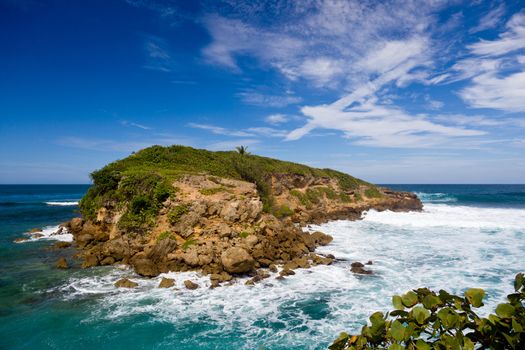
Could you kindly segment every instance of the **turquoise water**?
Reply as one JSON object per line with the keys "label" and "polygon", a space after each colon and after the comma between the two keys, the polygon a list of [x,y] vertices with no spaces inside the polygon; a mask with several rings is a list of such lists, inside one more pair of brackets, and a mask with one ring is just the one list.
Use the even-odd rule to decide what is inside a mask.
{"label": "turquoise water", "polygon": [[[258,349],[323,349],[343,330],[357,331],[372,311],[388,309],[391,295],[421,286],[449,289],[458,292],[473,286],[486,288],[488,296],[486,312],[509,292],[514,274],[525,269],[525,186],[521,185],[392,185],[397,189],[415,191],[425,202],[425,210],[420,213],[370,212],[359,222],[336,221],[310,229],[320,229],[334,236],[333,243],[320,250],[342,259],[335,264],[304,270],[282,282],[271,278],[253,287],[244,286],[242,281],[232,286],[207,290],[208,279],[194,273],[168,274],[178,282],[175,289],[155,289],[160,278],[149,280],[139,278],[126,268],[107,267],[82,270],[75,266],[66,272],[52,267],[59,256],[73,256],[74,250],[52,250],[52,237],[17,244],[12,241],[34,227],[52,227],[76,215],[75,203],[89,187],[69,186],[0,186],[0,349]],[[374,260],[374,276],[355,276],[349,272],[350,262]],[[132,290],[115,289],[112,283],[126,275],[139,283],[139,288]],[[180,286],[187,277],[197,281],[202,287],[191,292]]]}

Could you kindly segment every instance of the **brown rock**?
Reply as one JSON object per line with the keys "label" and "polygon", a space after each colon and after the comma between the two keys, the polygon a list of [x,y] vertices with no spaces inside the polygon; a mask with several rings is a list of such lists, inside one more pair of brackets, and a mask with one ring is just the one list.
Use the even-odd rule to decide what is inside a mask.
{"label": "brown rock", "polygon": [[83,220],[82,219],[77,217],[78,218],[74,218],[68,222],[70,223],[66,224],[68,225],[70,230],[75,234],[80,232],[82,229],[83,224]]}
{"label": "brown rock", "polygon": [[199,286],[199,285],[189,280],[185,280],[184,283],[184,284],[187,289],[194,290],[200,287]]}
{"label": "brown rock", "polygon": [[94,240],[94,236],[93,235],[88,233],[83,233],[85,234],[81,234],[75,237],[75,239],[79,247],[82,248],[86,247],[90,242]]}
{"label": "brown rock", "polygon": [[351,264],[351,272],[355,273],[356,274],[366,274],[364,275],[372,274],[372,272],[373,271],[364,269],[364,265],[360,262],[355,262]]}
{"label": "brown rock", "polygon": [[272,264],[270,264],[268,268],[269,268],[270,271],[275,273],[276,272],[279,270],[277,269],[276,265]]}
{"label": "brown rock", "polygon": [[140,258],[138,259],[134,259],[132,262],[134,268],[136,273],[142,276],[147,277],[155,277],[159,275],[160,273],[158,268],[150,259],[144,258]]}
{"label": "brown rock", "polygon": [[255,262],[251,256],[245,249],[238,247],[231,247],[224,251],[221,255],[221,261],[223,265],[225,270],[230,273],[236,273],[236,274],[249,272],[254,268]]}
{"label": "brown rock", "polygon": [[124,278],[115,282],[115,287],[120,288],[134,288],[138,286],[138,283],[132,281],[126,278]]}
{"label": "brown rock", "polygon": [[279,275],[284,277],[285,276],[295,275],[295,272],[293,270],[287,269],[286,268],[282,270],[279,274]]}
{"label": "brown rock", "polygon": [[57,249],[62,249],[66,248],[71,247],[72,244],[70,242],[60,241],[58,242],[56,242],[53,247]]}
{"label": "brown rock", "polygon": [[255,285],[255,281],[252,279],[250,279],[246,281],[245,284],[246,285]]}
{"label": "brown rock", "polygon": [[15,239],[12,241],[15,243],[20,243],[28,241],[28,238],[24,237],[20,237]]}
{"label": "brown rock", "polygon": [[66,259],[63,257],[62,257],[58,259],[55,265],[57,267],[55,268],[64,269],[68,269],[69,267],[69,266]]}
{"label": "brown rock", "polygon": [[216,288],[220,286],[220,282],[216,280],[212,280],[210,285],[210,289],[212,289]]}
{"label": "brown rock", "polygon": [[101,262],[100,260],[100,265],[106,266],[107,265],[111,265],[115,263],[115,259],[114,258],[110,256],[111,257],[105,257]]}
{"label": "brown rock", "polygon": [[370,260],[365,264],[368,265],[373,265],[373,261],[371,260]]}
{"label": "brown rock", "polygon": [[87,255],[86,257],[85,255],[84,261],[81,266],[83,268],[87,268],[91,267],[96,266],[99,264],[98,258],[94,255]]}
{"label": "brown rock", "polygon": [[116,239],[110,240],[104,243],[102,247],[102,253],[106,256],[111,256],[117,261],[119,261],[129,257],[131,255],[131,251],[130,246],[128,241],[122,238],[118,238]]}
{"label": "brown rock", "polygon": [[174,286],[175,284],[175,280],[170,278],[162,278],[162,279],[159,284],[158,288],[170,288]]}
{"label": "brown rock", "polygon": [[333,238],[333,237],[322,232],[318,231],[315,232],[311,234],[312,239],[313,238],[317,245],[325,246],[331,242],[332,242]]}
{"label": "brown rock", "polygon": [[156,263],[162,261],[166,258],[168,254],[174,251],[177,247],[177,243],[175,239],[170,238],[166,238],[157,242],[153,247],[147,256],[151,260]]}
{"label": "brown rock", "polygon": [[33,228],[28,231],[30,233],[35,233],[44,231],[41,229],[43,228]]}

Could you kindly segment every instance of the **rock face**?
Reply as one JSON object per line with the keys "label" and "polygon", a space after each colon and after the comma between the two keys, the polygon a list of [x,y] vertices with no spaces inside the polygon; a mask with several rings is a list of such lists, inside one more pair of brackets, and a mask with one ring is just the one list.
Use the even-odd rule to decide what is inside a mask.
{"label": "rock face", "polygon": [[365,265],[360,262],[355,262],[351,264],[351,272],[355,273],[356,274],[362,274],[367,275],[372,274],[372,271],[364,268]]}
{"label": "rock face", "polygon": [[251,255],[244,249],[239,247],[232,247],[224,251],[221,255],[221,261],[224,268],[227,272],[236,274],[240,274],[245,273],[250,271],[254,268],[255,262]]}
{"label": "rock face", "polygon": [[[284,265],[285,269],[280,272],[281,277],[292,275],[294,269],[333,263],[334,257],[317,255],[313,252],[319,246],[330,244],[333,238],[321,232],[305,233],[300,227],[312,223],[320,223],[335,219],[357,220],[365,210],[420,210],[423,206],[414,194],[383,189],[364,183],[348,191],[338,182],[337,177],[328,177],[288,173],[267,175],[263,181],[269,186],[265,191],[272,195],[272,210],[263,210],[263,200],[258,183],[206,175],[183,175],[170,184],[175,193],[162,199],[156,206],[159,214],[151,220],[148,231],[128,231],[122,223],[131,204],[106,201],[90,219],[75,218],[63,226],[74,235],[75,244],[84,260],[83,267],[121,263],[132,266],[137,274],[146,277],[154,277],[169,271],[183,271],[196,270],[210,275],[213,288],[232,279],[231,275],[249,274],[253,283],[258,282],[264,275],[253,275],[257,269],[268,268],[273,272],[277,271],[276,265]],[[355,273],[366,274],[368,270],[357,266],[352,268]],[[185,282],[187,289],[195,286]]]}

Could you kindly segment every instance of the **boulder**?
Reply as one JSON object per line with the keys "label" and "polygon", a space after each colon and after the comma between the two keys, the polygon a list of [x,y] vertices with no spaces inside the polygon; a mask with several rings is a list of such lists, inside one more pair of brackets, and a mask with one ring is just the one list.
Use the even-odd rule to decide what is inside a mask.
{"label": "boulder", "polygon": [[106,266],[107,265],[111,265],[115,263],[115,259],[113,257],[109,256],[110,257],[105,257],[104,259],[100,261],[100,265]]}
{"label": "boulder", "polygon": [[33,228],[28,231],[30,233],[35,233],[44,231],[41,229],[43,228]]}
{"label": "boulder", "polygon": [[86,257],[85,255],[84,261],[81,266],[83,268],[87,268],[91,267],[96,266],[99,264],[99,260],[98,260],[97,256],[93,255],[87,255]]}
{"label": "boulder", "polygon": [[199,285],[189,280],[185,280],[184,283],[184,284],[187,289],[194,290],[200,287],[199,286]]}
{"label": "boulder", "polygon": [[254,268],[255,264],[254,260],[251,256],[245,249],[238,247],[231,247],[224,251],[221,255],[221,261],[224,268],[227,272],[236,274],[245,273],[250,271]]}
{"label": "boulder", "polygon": [[162,239],[156,243],[148,254],[147,257],[154,262],[157,263],[164,260],[168,254],[174,251],[177,247],[177,243],[175,239],[170,238]]}
{"label": "boulder", "polygon": [[57,268],[62,269],[68,269],[69,267],[69,266],[66,259],[63,257],[62,257],[58,259],[55,265]]}
{"label": "boulder", "polygon": [[115,287],[120,288],[134,288],[138,286],[138,283],[132,281],[126,278],[124,278],[115,282]]}
{"label": "boulder", "polygon": [[333,237],[322,232],[318,231],[317,231],[311,234],[312,239],[317,243],[315,244],[319,245],[324,246],[332,242],[333,238]]}
{"label": "boulder", "polygon": [[114,257],[115,261],[119,261],[129,257],[131,254],[131,250],[128,241],[122,238],[118,238],[105,242],[102,248],[102,252],[105,256],[109,256]]}
{"label": "boulder", "polygon": [[28,238],[24,237],[20,237],[15,239],[12,241],[15,243],[20,243],[28,241]]}
{"label": "boulder", "polygon": [[175,280],[170,278],[162,278],[158,286],[158,288],[170,288],[174,286],[175,284]]}
{"label": "boulder", "polygon": [[75,234],[79,233],[82,229],[83,224],[83,220],[81,218],[77,217],[78,218],[73,218],[73,219],[69,221],[68,225],[71,232]]}
{"label": "boulder", "polygon": [[145,258],[138,258],[140,259],[135,259],[131,262],[134,268],[136,273],[142,276],[147,277],[155,277],[159,275],[160,273],[158,268],[154,262],[149,259]]}
{"label": "boulder", "polygon": [[366,270],[361,262],[355,262],[351,264],[351,272],[355,273],[356,274],[366,274],[364,275],[372,274],[372,271],[370,270]]}
{"label": "boulder", "polygon": [[75,239],[79,247],[82,248],[86,247],[90,242],[94,240],[94,236],[91,234],[87,233],[83,233],[75,237]]}

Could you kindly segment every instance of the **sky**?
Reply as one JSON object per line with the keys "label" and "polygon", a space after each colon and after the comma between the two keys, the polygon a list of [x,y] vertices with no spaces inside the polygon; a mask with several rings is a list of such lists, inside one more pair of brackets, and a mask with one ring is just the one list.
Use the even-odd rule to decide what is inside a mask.
{"label": "sky", "polygon": [[231,150],[242,144],[255,154],[303,163],[316,167],[331,167],[375,183],[525,183],[525,1],[333,1],[313,0],[291,1],[214,1],[94,0],[86,1],[0,0],[0,183],[89,183],[90,172],[147,146],[180,144],[213,150]]}

